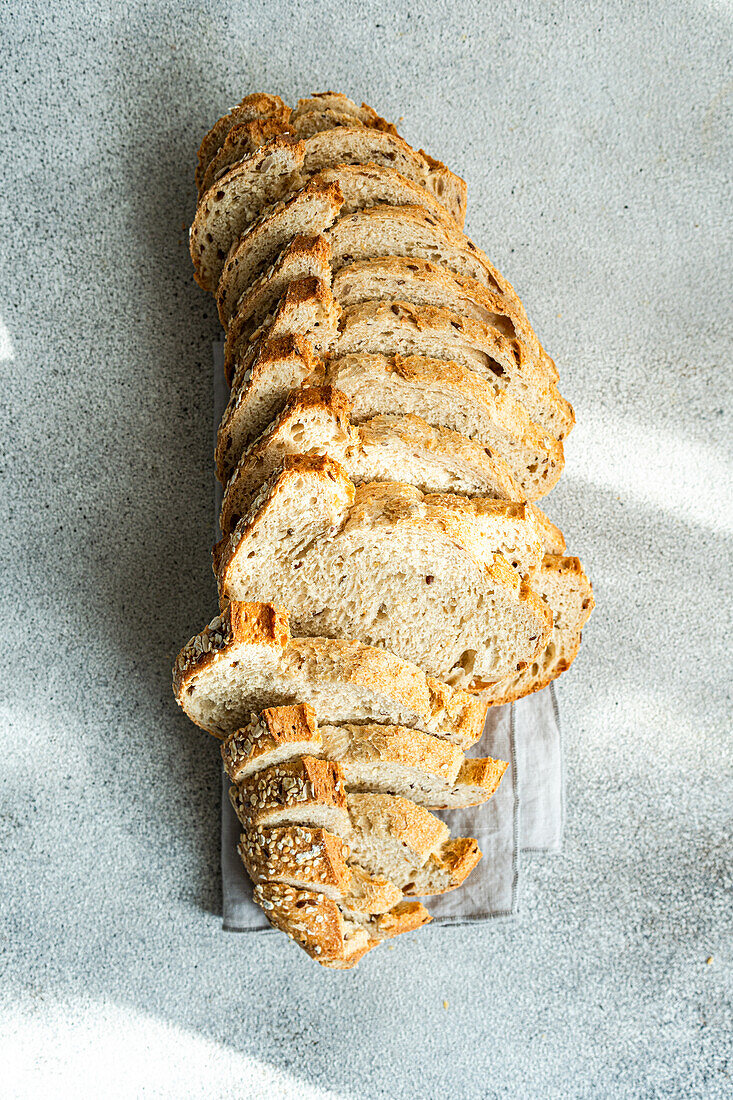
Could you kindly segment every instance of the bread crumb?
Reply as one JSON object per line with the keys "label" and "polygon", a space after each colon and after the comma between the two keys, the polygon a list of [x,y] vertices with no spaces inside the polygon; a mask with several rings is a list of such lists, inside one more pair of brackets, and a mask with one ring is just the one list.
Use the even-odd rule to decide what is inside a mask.
{"label": "bread crumb", "polygon": [[448,1000],[444,1000],[443,1003],[443,1008],[448,1010],[449,1004]]}
{"label": "bread crumb", "polygon": [[709,965],[713,963],[714,957],[712,956],[708,956],[705,963]]}

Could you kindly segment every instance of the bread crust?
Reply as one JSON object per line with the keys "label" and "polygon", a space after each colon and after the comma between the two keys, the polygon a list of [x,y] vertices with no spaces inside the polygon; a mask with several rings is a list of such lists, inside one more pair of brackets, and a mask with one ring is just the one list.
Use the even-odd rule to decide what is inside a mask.
{"label": "bread crust", "polygon": [[279,96],[263,93],[254,93],[245,97],[226,115],[220,118],[206,134],[202,140],[199,150],[195,181],[198,190],[201,186],[204,175],[211,161],[222,145],[232,127],[254,121],[263,121],[269,118],[279,120],[285,125],[289,119],[291,111]]}
{"label": "bread crust", "polygon": [[260,390],[269,390],[269,382],[272,376],[280,372],[292,381],[293,388],[308,379],[322,380],[323,362],[314,352],[311,344],[305,337],[292,335],[272,337],[255,345],[250,367],[240,373],[237,387],[233,388],[217,434],[215,457],[217,475],[224,484],[232,472],[245,446],[260,433],[260,420],[267,421],[281,409],[281,402],[276,398],[266,405],[266,414],[255,420],[250,415],[252,394]]}
{"label": "bread crust", "polygon": [[551,591],[553,580],[558,581],[575,597],[574,613],[560,624],[556,623],[546,648],[536,660],[524,670],[493,685],[486,692],[486,697],[491,707],[511,702],[540,690],[569,669],[579,650],[583,629],[595,606],[592,587],[578,558],[547,554],[539,571],[535,574],[534,583],[549,606],[556,607],[558,602],[552,599]]}
{"label": "bread crust", "polygon": [[[330,246],[325,236],[307,236],[299,235],[280,254],[276,260],[251,286],[239,301],[227,329],[227,348],[242,348],[252,341],[253,335],[268,315],[274,312],[291,282],[313,275],[329,286],[331,278],[330,259]],[[224,363],[228,382],[233,375],[233,365],[230,371]]]}

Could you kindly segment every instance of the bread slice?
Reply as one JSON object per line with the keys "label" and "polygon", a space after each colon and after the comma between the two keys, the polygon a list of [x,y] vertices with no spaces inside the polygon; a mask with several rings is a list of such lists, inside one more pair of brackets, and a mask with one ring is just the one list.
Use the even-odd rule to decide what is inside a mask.
{"label": "bread slice", "polygon": [[273,119],[285,126],[291,117],[291,109],[277,96],[264,93],[257,93],[247,96],[226,115],[219,119],[204,137],[200,145],[196,175],[197,190],[201,188],[204,176],[210,163],[224,143],[229,133],[233,127],[256,121],[261,123],[268,119]]}
{"label": "bread slice", "polygon": [[533,576],[533,587],[553,611],[553,630],[544,652],[525,669],[493,686],[487,693],[492,705],[507,703],[542,689],[569,668],[579,649],[582,631],[595,605],[592,588],[578,558],[546,554],[540,568]]}
{"label": "bread slice", "polygon": [[302,335],[307,337],[314,351],[318,353],[325,353],[337,341],[340,311],[326,282],[315,276],[309,276],[289,283],[272,313],[264,317],[259,327],[252,335],[247,343],[235,339],[230,329],[225,342],[225,376],[229,385],[241,385],[242,378],[250,368],[257,353],[257,341],[287,335]]}
{"label": "bread slice", "polygon": [[344,94],[331,91],[321,93],[314,93],[309,97],[304,97],[299,100],[290,115],[290,121],[294,126],[298,126],[304,118],[330,110],[352,118],[362,125],[396,135],[397,131],[393,124],[378,115],[374,109],[362,102],[361,107]]}
{"label": "bread slice", "polygon": [[[390,301],[400,300],[422,305],[445,307],[462,316],[487,326],[505,341],[504,352],[522,369],[530,362],[550,381],[557,381],[558,373],[551,360],[537,360],[518,333],[513,311],[499,294],[467,275],[461,275],[438,263],[411,256],[379,256],[371,259],[357,260],[340,268],[333,280],[332,289],[339,304],[344,307],[376,300]],[[497,352],[498,361],[504,362]]]}
{"label": "bread slice", "polygon": [[[330,129],[324,128],[307,138],[303,171],[305,176],[327,169],[345,165],[375,165],[393,169],[428,193],[420,201],[440,211],[446,211],[460,229],[464,226],[466,205],[466,183],[444,165],[420,151],[416,152],[399,136],[369,128],[350,129],[346,128]],[[304,129],[295,125],[296,132],[303,138]]]}
{"label": "bread slice", "polygon": [[347,862],[348,847],[342,838],[324,829],[304,826],[283,826],[272,828],[257,828],[241,834],[237,850],[253,883],[278,882],[300,889],[312,890],[342,903],[343,907],[356,913],[375,914],[384,913],[403,900],[402,891],[385,876],[371,876],[356,864]]}
{"label": "bread slice", "polygon": [[337,764],[305,755],[262,769],[231,788],[230,799],[238,818],[248,831],[260,828],[297,824],[326,829],[343,837],[350,832],[350,820],[342,774]]}
{"label": "bread slice", "polygon": [[[271,183],[266,196],[259,194],[271,173],[257,175],[248,165],[263,159],[266,150],[289,146],[293,162],[302,161],[303,143],[293,145],[293,138],[273,139],[262,151],[235,168],[218,182],[202,199],[191,233],[191,255],[209,290],[210,286],[209,271],[220,273],[217,292],[217,301],[222,325],[227,326],[239,300],[264,267],[274,262],[279,254],[293,236],[322,232],[340,215],[376,205],[391,204],[400,209],[416,205],[449,235],[458,230],[439,202],[420,186],[390,168],[374,164],[345,165],[316,173],[294,194],[302,179],[298,175],[300,165],[288,175],[288,188]],[[341,204],[331,217],[313,222],[314,195],[329,193],[341,195]],[[231,246],[226,263],[214,263],[213,253],[220,257],[223,241]],[[274,189],[284,205],[266,205]],[[285,171],[279,160],[271,170],[279,173],[278,180],[285,180]],[[247,209],[247,220],[244,225],[236,212]],[[253,211],[258,212],[256,226],[250,225]]]}
{"label": "bread slice", "polygon": [[278,117],[273,116],[252,120],[242,124],[234,125],[229,131],[223,143],[209,163],[203,176],[198,195],[198,200],[233,167],[254,154],[265,144],[274,138],[289,134],[299,139],[303,136],[296,132]]}
{"label": "bread slice", "polygon": [[574,424],[573,408],[558,393],[554,383],[548,382],[530,363],[521,369],[504,336],[482,322],[470,320],[444,307],[412,304],[404,301],[369,301],[345,307],[341,316],[338,341],[333,352],[335,356],[359,353],[399,354],[403,356],[418,355],[456,362],[479,374],[493,389],[496,394],[504,393],[524,405],[531,419],[557,439],[564,439]]}
{"label": "bread slice", "polygon": [[[251,504],[263,483],[289,454],[327,455],[339,463],[355,483],[389,480],[396,476],[426,493],[451,493],[518,501],[525,499],[505,462],[489,450],[451,430],[432,427],[417,416],[381,415],[356,426],[350,419],[350,405],[345,395],[329,386],[304,388],[292,391],[281,413],[257,440],[245,450],[225,487],[220,518],[221,532],[228,535]],[[532,512],[542,530],[546,552],[560,555],[566,547],[562,532],[533,504]]]}
{"label": "bread slice", "polygon": [[403,902],[387,913],[360,919],[353,914],[345,912],[338,902],[314,891],[299,890],[287,885],[276,883],[264,883],[255,887],[253,898],[263,909],[271,924],[284,932],[324,967],[335,969],[351,969],[370,950],[386,939],[416,929],[429,922],[431,918],[424,906],[416,902]]}
{"label": "bread slice", "polygon": [[173,674],[173,689],[178,703],[195,724],[221,738],[245,725],[253,712],[297,702],[309,703],[324,723],[373,722],[407,726],[445,738],[465,748],[480,740],[487,708],[480,697],[446,685],[426,675],[422,670],[390,653],[349,640],[291,637],[286,611],[267,604],[243,604],[232,602],[199,634],[192,638],[177,656]]}
{"label": "bread slice", "polygon": [[260,214],[264,206],[269,206],[296,191],[299,185],[304,152],[302,143],[290,135],[284,134],[272,139],[250,156],[234,167],[210,187],[201,198],[189,234],[189,246],[196,281],[204,289],[215,293],[228,254],[232,246]]}
{"label": "bread slice", "polygon": [[533,358],[539,358],[542,354],[539,342],[527,318],[523,305],[510,283],[497,271],[483,252],[457,228],[452,227],[446,219],[438,219],[418,205],[403,206],[378,205],[339,218],[328,231],[332,249],[332,265],[334,273],[352,262],[378,257],[395,256],[420,258],[439,264],[460,275],[468,276],[499,296],[505,308],[512,317],[516,330]]}
{"label": "bread slice", "polygon": [[341,769],[345,790],[352,792],[367,791],[399,795],[432,809],[459,808],[484,803],[494,794],[508,765],[502,761],[486,758],[467,760],[461,750],[450,742],[415,729],[374,723],[319,726],[311,706],[300,704],[295,706],[270,708],[252,717],[247,726],[230,734],[222,744],[221,750],[225,768],[230,779],[237,784],[263,769],[305,755],[335,761]]}
{"label": "bread slice", "polygon": [[328,458],[291,457],[266,483],[248,512],[214,552],[221,599],[244,600],[269,599],[288,605],[294,626],[305,635],[357,638],[370,645],[383,646],[451,684],[478,690],[533,661],[546,646],[553,617],[525,580],[542,558],[542,536],[527,504],[479,498],[472,500],[448,494],[426,495],[402,483],[373,483],[355,488],[341,467]]}
{"label": "bread slice", "polygon": [[403,797],[371,792],[343,794],[343,773],[338,765],[306,756],[265,769],[230,789],[230,800],[237,816],[256,847],[258,832],[267,829],[303,825],[336,833],[346,842],[345,858],[379,881],[385,878],[410,896],[439,894],[459,886],[482,857],[474,838],[451,838],[446,824],[428,810]]}
{"label": "bread slice", "polygon": [[[392,356],[357,354],[331,360],[324,374],[325,381],[346,394],[351,404],[353,419],[358,423],[383,413],[416,414],[433,426],[448,428],[482,444],[505,461],[527,500],[534,501],[547,494],[559,479],[564,465],[563,445],[531,421],[524,407],[502,393],[498,395],[477,374],[458,363],[419,356]],[[248,395],[243,395],[238,404],[240,417],[247,417]]]}

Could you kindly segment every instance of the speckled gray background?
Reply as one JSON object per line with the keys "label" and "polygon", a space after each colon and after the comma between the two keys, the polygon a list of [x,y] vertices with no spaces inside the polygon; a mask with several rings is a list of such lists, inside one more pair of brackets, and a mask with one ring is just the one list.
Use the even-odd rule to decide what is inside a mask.
{"label": "speckled gray background", "polygon": [[[381,1098],[730,1096],[730,627],[731,503],[730,363],[726,338],[726,163],[730,156],[731,6],[718,0],[589,3],[340,3],[126,3],[1,2],[1,283],[3,632],[0,909],[0,1093],[10,1096]],[[215,601],[207,548],[211,535],[211,340],[218,334],[212,306],[191,280],[185,229],[193,210],[192,170],[199,139],[217,115],[249,90],[273,90],[289,99],[331,86],[366,100],[469,181],[469,230],[519,290],[576,408],[579,424],[567,447],[567,474],[547,504],[595,582],[598,605],[580,657],[559,688],[565,735],[568,807],[565,853],[525,865],[522,917],[473,928],[433,928],[375,952],[352,975],[321,972],[282,937],[223,935],[220,929],[218,761],[216,746],[175,711],[169,689],[169,665],[179,645],[207,619]]]}

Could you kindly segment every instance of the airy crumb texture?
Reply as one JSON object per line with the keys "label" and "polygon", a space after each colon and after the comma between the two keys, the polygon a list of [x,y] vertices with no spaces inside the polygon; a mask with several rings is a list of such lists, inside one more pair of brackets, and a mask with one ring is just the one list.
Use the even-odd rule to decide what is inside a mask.
{"label": "airy crumb texture", "polygon": [[535,660],[546,646],[552,626],[552,614],[527,581],[542,558],[543,536],[529,506],[523,503],[442,494],[426,495],[409,485],[393,482],[354,486],[341,467],[329,458],[294,456],[265,482],[248,511],[214,556],[222,598],[241,600],[269,599],[289,607],[294,628],[307,635],[354,638],[387,649],[415,663],[446,682],[478,690]]}

